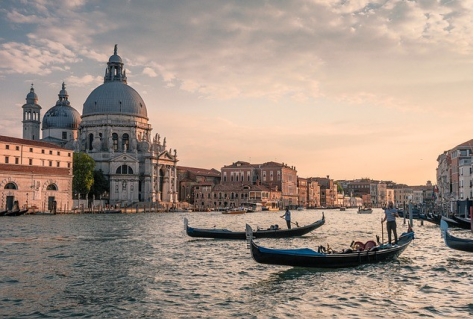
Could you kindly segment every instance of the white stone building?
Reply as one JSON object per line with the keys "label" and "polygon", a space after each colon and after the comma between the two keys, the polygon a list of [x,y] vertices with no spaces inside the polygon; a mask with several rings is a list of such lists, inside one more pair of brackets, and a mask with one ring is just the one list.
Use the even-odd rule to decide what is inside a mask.
{"label": "white stone building", "polygon": [[114,53],[109,59],[104,78],[104,83],[91,92],[83,105],[82,120],[79,126],[79,136],[76,145],[76,151],[86,152],[96,161],[96,169],[100,169],[108,177],[110,184],[109,203],[114,204],[119,203],[125,205],[140,202],[165,202],[173,204],[177,202],[177,175],[176,166],[178,161],[176,150],[167,149],[165,137],[162,143],[158,134],[151,138],[152,126],[148,123],[147,110],[145,103],[141,97],[132,87],[128,86],[126,74],[121,57],[117,53],[117,46],[115,46]]}
{"label": "white stone building", "polygon": [[[147,110],[145,103],[137,91],[128,85],[124,65],[121,58],[117,53],[117,46],[115,46],[114,53],[108,61],[103,84],[92,91],[83,105],[82,115],[70,105],[64,82],[58,95],[59,99],[55,105],[44,114],[42,125],[42,141],[53,143],[66,149],[87,153],[96,161],[96,169],[103,172],[110,182],[109,203],[125,205],[140,202],[159,202],[173,205],[178,202],[177,189],[177,150],[167,149],[166,138],[161,141],[158,133],[152,138],[152,128],[148,121]],[[41,107],[38,103],[38,97],[32,88],[26,98],[27,102],[23,107],[23,138],[38,141],[40,134],[39,130],[41,123]]]}

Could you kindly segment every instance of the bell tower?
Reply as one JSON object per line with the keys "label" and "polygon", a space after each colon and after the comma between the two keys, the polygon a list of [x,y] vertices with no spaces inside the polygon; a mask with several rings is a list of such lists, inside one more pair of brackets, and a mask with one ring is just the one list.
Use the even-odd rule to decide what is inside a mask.
{"label": "bell tower", "polygon": [[34,140],[40,140],[40,129],[41,119],[40,115],[41,107],[38,103],[38,97],[34,91],[33,84],[31,84],[30,92],[26,95],[26,104],[22,105],[23,113],[23,139]]}

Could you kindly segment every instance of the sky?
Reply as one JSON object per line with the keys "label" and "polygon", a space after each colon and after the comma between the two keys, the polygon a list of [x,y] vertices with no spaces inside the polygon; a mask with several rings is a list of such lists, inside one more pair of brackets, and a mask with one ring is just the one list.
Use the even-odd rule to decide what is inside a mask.
{"label": "sky", "polygon": [[472,1],[436,0],[408,1],[404,0],[218,1],[36,0],[1,0],[0,8],[0,135],[22,137],[22,106],[33,82],[43,114],[56,103],[62,82],[66,83],[70,104],[82,114],[83,104],[91,92],[103,82],[107,62],[116,44],[125,65],[129,85],[135,89],[145,101],[153,136],[157,133],[167,138],[167,147],[178,150],[178,165],[218,170],[239,160],[255,164],[274,161],[296,167],[299,177],[329,177],[335,180],[369,178],[411,185],[424,185],[428,181],[436,183],[437,156],[473,138],[473,110]]}

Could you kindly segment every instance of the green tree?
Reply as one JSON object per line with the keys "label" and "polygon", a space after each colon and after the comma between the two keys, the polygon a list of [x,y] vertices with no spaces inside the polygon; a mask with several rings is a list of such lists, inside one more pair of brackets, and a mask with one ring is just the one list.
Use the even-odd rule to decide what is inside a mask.
{"label": "green tree", "polygon": [[74,153],[73,158],[73,194],[88,194],[94,182],[94,174],[95,162],[92,157],[85,153]]}
{"label": "green tree", "polygon": [[101,170],[94,170],[93,174],[94,180],[94,182],[89,193],[90,197],[95,196],[96,199],[99,199],[102,195],[103,197],[104,193],[109,192],[109,182],[103,173],[104,172],[100,169]]}

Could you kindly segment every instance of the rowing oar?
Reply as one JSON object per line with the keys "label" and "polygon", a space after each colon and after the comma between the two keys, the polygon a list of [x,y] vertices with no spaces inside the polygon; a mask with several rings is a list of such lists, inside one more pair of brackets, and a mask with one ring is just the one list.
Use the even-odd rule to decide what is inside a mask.
{"label": "rowing oar", "polygon": [[382,245],[384,242],[384,231],[383,228],[384,230],[383,220],[383,218],[381,223],[382,227]]}
{"label": "rowing oar", "polygon": [[[291,221],[289,222],[293,224],[298,227],[299,227],[299,224],[297,222],[293,222]],[[284,219],[284,216],[280,216],[280,218]]]}

